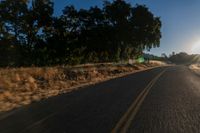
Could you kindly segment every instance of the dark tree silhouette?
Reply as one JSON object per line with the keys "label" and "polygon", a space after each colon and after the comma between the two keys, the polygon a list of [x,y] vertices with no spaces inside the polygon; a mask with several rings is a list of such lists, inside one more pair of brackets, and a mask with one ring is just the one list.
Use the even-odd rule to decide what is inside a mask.
{"label": "dark tree silhouette", "polygon": [[[32,0],[29,2],[26,0],[2,0],[0,3],[0,49],[3,49],[5,55],[9,55],[8,61],[4,62],[2,66],[6,66],[12,64],[15,66],[28,65],[35,65],[39,66],[65,64],[77,64],[91,62],[109,62],[122,60],[126,60],[130,58],[134,58],[142,54],[144,49],[150,49],[153,47],[159,47],[161,32],[160,33],[161,23],[160,18],[153,15],[145,5],[139,5],[133,6],[125,1],[119,0],[114,0],[113,2],[105,1],[102,8],[95,6],[88,9],[82,9],[78,10],[73,6],[68,5],[65,7],[61,16],[52,16],[53,12],[53,2],[50,0]],[[19,60],[14,60],[17,57]],[[16,54],[17,56],[11,56]]]}

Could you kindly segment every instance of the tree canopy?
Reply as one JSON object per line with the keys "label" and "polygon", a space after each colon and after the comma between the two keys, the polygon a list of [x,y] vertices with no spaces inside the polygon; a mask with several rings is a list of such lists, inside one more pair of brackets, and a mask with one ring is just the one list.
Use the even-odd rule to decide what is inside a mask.
{"label": "tree canopy", "polygon": [[82,9],[78,10],[72,5],[67,5],[63,10],[62,16],[53,16],[53,2],[50,0],[2,0],[0,3],[0,52],[1,66],[25,66],[34,65],[39,66],[65,64],[76,64],[92,62],[107,62],[125,60],[139,56],[145,49],[149,50],[153,47],[159,47],[161,35],[161,23],[160,18],[155,16],[145,5],[137,5],[133,6],[125,1],[119,0],[115,0],[111,2],[105,1],[102,8],[95,6],[88,9]]}

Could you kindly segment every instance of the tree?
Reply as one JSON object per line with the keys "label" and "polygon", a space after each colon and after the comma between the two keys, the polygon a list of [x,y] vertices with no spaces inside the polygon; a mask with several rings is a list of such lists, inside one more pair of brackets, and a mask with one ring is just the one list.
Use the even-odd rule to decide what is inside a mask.
{"label": "tree", "polygon": [[[112,50],[114,50],[112,54],[118,54],[119,58],[125,57],[125,52],[128,48],[129,38],[130,40],[130,34],[129,29],[131,28],[129,24],[129,20],[131,13],[131,5],[125,2],[126,1],[117,0],[112,3],[108,2],[105,2],[104,7],[106,17],[108,22],[113,28],[111,40],[112,41],[111,46]],[[115,57],[117,57],[116,55]]]}
{"label": "tree", "polygon": [[[51,27],[52,23],[53,6],[53,2],[50,0],[33,0],[31,4],[31,6],[28,12],[27,12],[25,20],[26,20],[26,26],[24,27],[26,30],[27,36],[26,34],[27,44],[30,46],[34,45],[34,42],[35,44],[37,40],[37,36],[39,33],[41,37],[41,33],[44,33],[44,37],[48,33]],[[42,31],[44,32],[41,32]]]}
{"label": "tree", "polygon": [[5,65],[11,66],[15,66],[22,65],[21,60],[22,62],[22,49],[21,45],[25,42],[25,36],[24,25],[26,25],[25,20],[25,18],[24,18],[27,11],[27,0],[4,0],[0,1],[0,46],[0,50],[1,56],[0,54],[1,61],[2,61],[0,65],[3,66],[7,66]]}
{"label": "tree", "polygon": [[191,60],[192,62],[191,56],[184,52],[179,52],[181,53],[175,54],[175,53],[168,59],[174,63],[181,64],[187,63],[191,63]]}
{"label": "tree", "polygon": [[164,52],[163,54],[162,52],[161,57],[167,59],[168,58],[166,54]]}
{"label": "tree", "polygon": [[24,41],[24,36],[23,25],[25,24],[24,21],[24,16],[27,11],[27,0],[2,0],[0,3],[0,8],[1,18],[0,16],[1,22],[1,32],[3,29],[3,35],[0,36],[4,36],[4,39],[9,39],[12,35],[14,40],[13,44],[14,43],[17,44]]}
{"label": "tree", "polygon": [[133,45],[134,43],[136,48],[137,47],[142,50],[146,48],[146,49],[150,49],[153,47],[159,47],[161,35],[161,30],[160,32],[161,26],[161,22],[159,17],[154,17],[154,15],[150,12],[146,6],[141,5],[137,5],[136,7],[132,9],[132,16],[131,21],[133,29]]}

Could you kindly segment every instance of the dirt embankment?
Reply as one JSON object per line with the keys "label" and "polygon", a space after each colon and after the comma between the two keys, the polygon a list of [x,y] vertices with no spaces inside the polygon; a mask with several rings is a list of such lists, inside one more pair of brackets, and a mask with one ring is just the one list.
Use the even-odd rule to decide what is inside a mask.
{"label": "dirt embankment", "polygon": [[47,98],[53,96],[63,93],[69,92],[77,89],[82,86],[96,83],[128,74],[134,72],[162,65],[166,65],[161,62],[151,62],[148,64],[137,64],[133,65],[127,64],[126,65],[109,63],[105,64],[95,64],[82,65],[71,67],[43,67],[37,68],[39,67],[21,68],[8,68],[0,69],[0,112],[9,110],[25,105],[29,104],[32,102]]}

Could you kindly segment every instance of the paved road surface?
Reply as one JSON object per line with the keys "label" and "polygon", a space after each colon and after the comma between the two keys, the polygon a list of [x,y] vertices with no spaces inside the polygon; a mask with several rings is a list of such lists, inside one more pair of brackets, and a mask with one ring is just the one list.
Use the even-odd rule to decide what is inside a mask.
{"label": "paved road surface", "polygon": [[124,77],[112,80],[88,87],[70,93],[44,100],[38,103],[35,103],[17,110],[0,115],[0,133],[119,133],[126,133],[124,132],[133,133],[200,133],[200,78],[189,70],[186,66],[171,66],[167,67],[157,68],[137,73]]}

